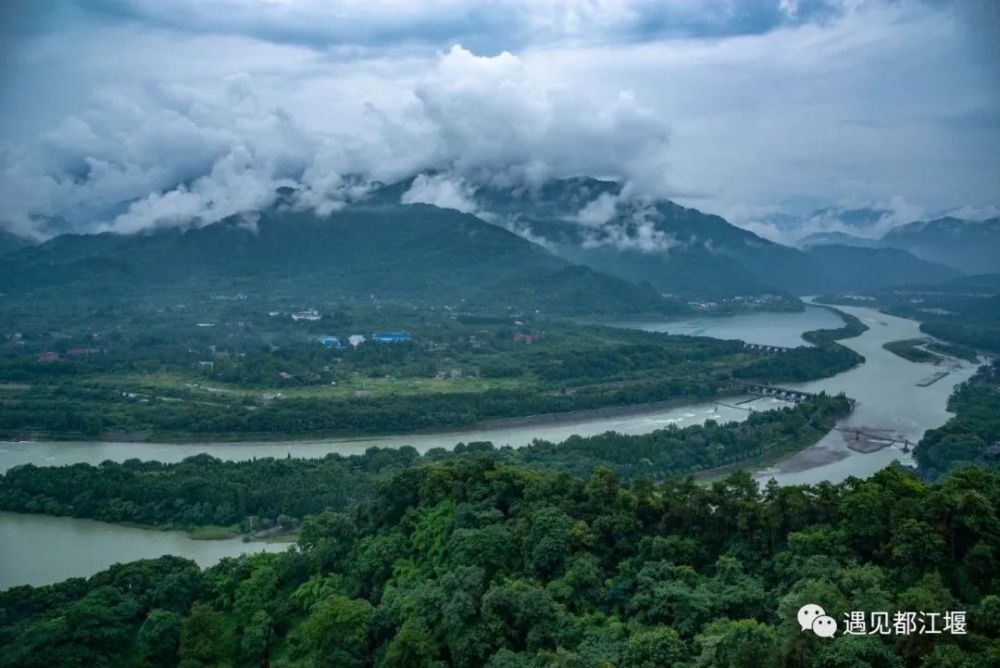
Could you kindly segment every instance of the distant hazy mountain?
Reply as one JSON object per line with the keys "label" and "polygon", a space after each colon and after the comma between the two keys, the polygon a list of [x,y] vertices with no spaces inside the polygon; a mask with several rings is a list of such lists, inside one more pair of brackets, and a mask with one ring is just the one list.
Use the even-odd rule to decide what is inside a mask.
{"label": "distant hazy mountain", "polygon": [[807,252],[819,270],[829,278],[828,289],[834,291],[857,290],[872,290],[912,284],[937,284],[959,276],[960,272],[948,266],[923,260],[906,251],[893,248],[865,248],[841,245],[822,245],[809,248]]}
{"label": "distant hazy mountain", "polygon": [[876,209],[864,207],[858,208],[827,207],[817,210],[805,217],[809,219],[817,219],[835,221],[852,228],[867,228],[872,227],[892,212],[882,209]]}
{"label": "distant hazy mountain", "polygon": [[967,273],[1000,273],[1000,217],[980,222],[949,217],[925,222],[916,222],[891,229],[881,240],[882,245],[905,249],[924,259],[945,264],[962,270]]}
{"label": "distant hazy mountain", "polygon": [[617,313],[670,310],[671,306],[654,289],[574,265],[504,229],[459,212],[425,205],[401,206],[354,208],[322,219],[312,214],[267,212],[252,226],[235,219],[188,230],[164,229],[141,235],[63,235],[40,245],[11,253],[0,268],[0,286],[86,286],[91,288],[146,287],[238,284],[243,291],[277,291],[307,295],[351,295],[363,297],[402,298],[436,303],[462,300],[495,306],[533,307],[566,312]]}
{"label": "distant hazy mountain", "polygon": [[842,232],[822,232],[808,235],[800,240],[797,244],[802,248],[808,248],[813,246],[828,245],[835,245],[850,246],[866,248],[873,248],[881,246],[879,241],[849,234]]}

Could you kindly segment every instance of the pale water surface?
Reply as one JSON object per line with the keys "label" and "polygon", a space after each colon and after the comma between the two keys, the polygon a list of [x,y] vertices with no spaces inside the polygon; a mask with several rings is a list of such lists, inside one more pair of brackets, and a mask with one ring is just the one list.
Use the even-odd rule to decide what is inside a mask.
{"label": "pale water surface", "polygon": [[810,345],[801,338],[803,332],[819,329],[834,329],[843,326],[843,320],[830,309],[809,305],[801,312],[755,313],[721,317],[705,317],[675,320],[650,320],[615,323],[619,326],[679,335],[704,336],[721,339],[738,339],[752,343],[788,347]]}
{"label": "pale water surface", "polygon": [[[170,462],[176,462],[193,455],[205,453],[224,460],[237,461],[265,457],[322,457],[329,453],[345,455],[362,454],[370,447],[398,447],[409,445],[422,452],[438,447],[450,449],[460,442],[491,441],[497,446],[522,447],[537,439],[559,442],[573,435],[593,435],[611,431],[627,434],[643,434],[674,424],[682,427],[712,419],[719,421],[744,420],[747,412],[712,402],[694,404],[622,416],[575,419],[557,423],[469,429],[456,431],[350,439],[310,441],[203,443],[164,444],[160,443],[95,442],[0,442],[0,472],[19,465],[30,463],[39,466],[49,466],[82,463],[98,464],[107,460],[121,462],[132,458]],[[784,402],[771,399],[761,399],[753,402],[754,410],[762,410],[788,405]]]}
{"label": "pale water surface", "polygon": [[90,576],[115,564],[168,555],[178,555],[193,560],[203,567],[213,565],[223,558],[264,551],[273,552],[286,550],[289,544],[256,542],[245,543],[240,539],[214,540],[193,540],[182,532],[149,530],[82,519],[0,512],[0,590],[22,584],[39,585],[55,583],[70,577]]}

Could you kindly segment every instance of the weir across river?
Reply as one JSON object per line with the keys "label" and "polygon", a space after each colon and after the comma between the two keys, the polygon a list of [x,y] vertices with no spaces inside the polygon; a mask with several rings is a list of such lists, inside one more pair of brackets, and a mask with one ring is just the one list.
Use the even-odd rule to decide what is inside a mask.
{"label": "weir across river", "polygon": [[765,397],[771,397],[795,403],[799,403],[808,399],[816,394],[797,390],[752,383],[745,383],[742,388],[749,394]]}

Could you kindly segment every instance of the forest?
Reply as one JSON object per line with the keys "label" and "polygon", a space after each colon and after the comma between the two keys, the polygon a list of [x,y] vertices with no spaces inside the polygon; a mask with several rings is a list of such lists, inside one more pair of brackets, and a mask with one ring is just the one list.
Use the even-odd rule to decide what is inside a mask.
{"label": "forest", "polygon": [[940,476],[953,469],[972,465],[993,466],[1000,462],[1000,361],[994,361],[989,365],[982,367],[974,377],[957,388],[950,398],[948,408],[957,415],[940,427],[928,431],[915,449],[914,455],[922,471],[931,476]]}
{"label": "forest", "polygon": [[[328,511],[309,517],[302,525],[298,547],[287,553],[227,559],[206,571],[173,556],[115,566],[94,576],[43,587],[15,587],[0,594],[0,666],[374,666],[385,667],[450,666],[503,668],[544,666],[699,667],[781,666],[822,668],[987,667],[1000,660],[1000,520],[1000,475],[969,468],[928,484],[898,467],[887,468],[868,479],[813,486],[760,487],[744,472],[704,486],[688,478],[624,481],[604,466],[585,479],[535,471],[479,456],[410,467],[379,483],[371,501],[347,513]],[[824,638],[800,630],[795,613],[805,603],[819,604],[842,625],[852,610],[964,612],[967,625],[931,636],[908,630]]]}
{"label": "forest", "polygon": [[252,517],[256,527],[294,526],[306,516],[328,510],[349,512],[372,498],[379,482],[406,468],[470,456],[484,457],[505,464],[587,477],[596,466],[604,466],[623,479],[645,478],[656,480],[799,450],[816,441],[851,409],[846,398],[820,395],[792,408],[754,413],[746,421],[720,424],[713,421],[680,429],[674,426],[641,435],[626,435],[610,432],[590,437],[574,436],[561,443],[538,441],[524,448],[496,448],[490,443],[461,444],[453,451],[435,449],[422,456],[412,448],[389,449],[371,448],[363,455],[343,456],[333,453],[321,459],[260,459],[242,462],[224,462],[207,455],[197,455],[175,464],[136,460],[56,467],[19,466],[0,476],[0,509],[80,517],[169,528],[235,527],[249,532]]}

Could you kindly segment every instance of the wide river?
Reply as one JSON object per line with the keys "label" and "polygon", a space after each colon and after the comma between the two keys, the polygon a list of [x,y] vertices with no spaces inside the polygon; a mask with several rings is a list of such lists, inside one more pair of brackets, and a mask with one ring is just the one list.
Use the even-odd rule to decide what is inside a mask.
{"label": "wide river", "polygon": [[[974,374],[975,365],[950,359],[944,366],[911,363],[881,348],[885,342],[922,336],[915,321],[885,315],[865,307],[839,307],[859,317],[870,328],[862,336],[841,342],[865,356],[866,364],[824,380],[788,386],[810,391],[843,392],[857,400],[856,410],[819,443],[756,474],[762,482],[772,477],[784,484],[842,480],[850,475],[865,477],[896,460],[911,461],[898,444],[866,455],[847,448],[851,428],[880,429],[893,437],[916,442],[926,430],[943,424],[950,415],[944,407],[954,386]],[[357,454],[372,446],[395,447],[411,445],[422,452],[435,447],[452,448],[456,443],[488,440],[497,445],[525,446],[535,439],[561,441],[573,434],[590,435],[612,430],[628,434],[646,433],[673,424],[684,426],[712,419],[722,421],[746,419],[746,411],[711,402],[613,417],[574,418],[548,423],[345,440],[275,442],[163,444],[104,442],[0,442],[0,472],[21,464],[55,465],[135,458],[171,462],[202,452],[224,459],[237,460],[271,456],[320,457],[328,453]],[[190,541],[183,533],[145,530],[75,519],[0,513],[0,589],[17,584],[38,584],[93,573],[116,562],[171,553],[208,565],[224,556],[280,547],[237,541]],[[842,320],[828,309],[812,306],[801,312],[618,324],[653,331],[742,339],[755,343],[785,346],[802,345],[801,334],[807,330],[840,327]],[[916,383],[937,371],[949,371],[947,376],[925,388]],[[759,399],[750,404],[756,410],[785,405],[772,399]]]}

